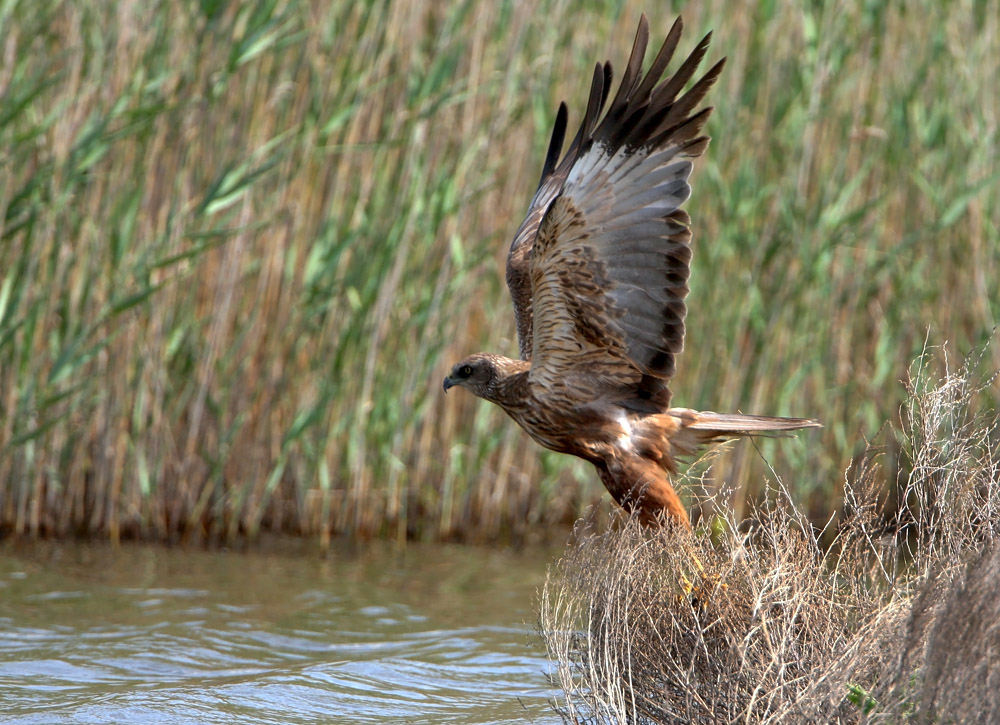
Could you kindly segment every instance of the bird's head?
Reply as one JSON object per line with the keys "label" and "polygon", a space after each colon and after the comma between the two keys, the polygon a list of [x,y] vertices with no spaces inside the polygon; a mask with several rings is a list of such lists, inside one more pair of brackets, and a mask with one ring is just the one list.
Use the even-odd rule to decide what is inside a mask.
{"label": "bird's head", "polygon": [[497,398],[498,384],[502,376],[507,372],[502,364],[503,359],[498,356],[485,353],[477,353],[464,359],[452,367],[451,372],[444,378],[443,385],[445,393],[451,388],[457,386],[465,387],[477,396],[495,402]]}

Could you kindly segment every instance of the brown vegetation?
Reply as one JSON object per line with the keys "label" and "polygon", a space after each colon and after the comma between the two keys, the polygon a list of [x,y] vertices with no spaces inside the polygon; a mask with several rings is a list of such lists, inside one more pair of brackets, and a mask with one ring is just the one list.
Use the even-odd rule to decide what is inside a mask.
{"label": "brown vegetation", "polygon": [[[976,414],[971,404],[978,390],[969,365],[928,387],[926,373],[917,379],[903,413],[902,442],[907,468],[895,522],[887,522],[878,492],[878,455],[874,450],[845,485],[846,508],[830,547],[789,498],[786,485],[776,482],[773,504],[757,510],[747,523],[729,517],[697,536],[675,529],[648,531],[627,518],[605,534],[581,529],[564,557],[551,571],[541,602],[542,631],[565,695],[564,714],[572,722],[893,722],[911,717],[920,721],[993,722],[988,713],[998,713],[997,623],[1000,606],[1000,440],[996,416]],[[696,596],[685,595],[681,576],[694,579]],[[707,576],[693,563],[693,554],[706,564]]]}

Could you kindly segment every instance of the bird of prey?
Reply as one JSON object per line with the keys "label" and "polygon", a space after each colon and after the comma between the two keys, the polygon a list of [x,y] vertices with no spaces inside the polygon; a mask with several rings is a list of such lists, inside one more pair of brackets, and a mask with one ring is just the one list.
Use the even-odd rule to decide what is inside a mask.
{"label": "bird of prey", "polygon": [[663,77],[681,36],[682,20],[676,20],[648,71],[641,71],[649,36],[648,21],[643,14],[621,82],[608,106],[612,80],[611,62],[596,65],[586,110],[579,129],[560,162],[568,116],[566,104],[560,104],[537,191],[509,249],[505,276],[515,309],[520,359],[477,352],[454,365],[443,384],[445,390],[458,385],[499,406],[542,446],[591,461],[614,500],[649,525],[671,520],[690,527],[688,515],[669,479],[678,471],[677,459],[693,456],[701,447],[731,438],[818,426],[816,420],[705,412],[671,407],[670,381],[683,346],[691,248],[690,217],[681,207],[689,196],[692,161],[704,152],[710,139],[701,133],[712,108],[697,108],[723,69],[723,59],[685,91],[708,48],[710,32],[672,75]]}

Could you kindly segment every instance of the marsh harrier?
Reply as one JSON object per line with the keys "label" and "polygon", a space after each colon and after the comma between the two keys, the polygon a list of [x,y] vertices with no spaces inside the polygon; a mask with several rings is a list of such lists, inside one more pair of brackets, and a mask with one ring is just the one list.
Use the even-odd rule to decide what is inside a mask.
{"label": "marsh harrier", "polygon": [[677,471],[677,459],[695,454],[703,446],[731,438],[818,426],[814,420],[705,412],[672,407],[668,385],[683,346],[691,248],[690,216],[681,207],[690,194],[691,161],[704,153],[710,139],[701,133],[712,108],[696,109],[723,69],[721,60],[682,94],[708,49],[709,33],[671,76],[661,79],[681,37],[682,21],[677,19],[645,76],[640,72],[649,36],[648,21],[643,15],[621,83],[607,106],[613,73],[609,62],[596,65],[586,110],[578,132],[560,161],[567,124],[567,105],[559,106],[539,186],[508,253],[506,276],[515,311],[520,360],[479,352],[456,364],[444,381],[444,391],[459,385],[502,408],[542,446],[591,461],[614,500],[649,523],[662,520],[662,512],[689,527],[688,515],[669,480]]}

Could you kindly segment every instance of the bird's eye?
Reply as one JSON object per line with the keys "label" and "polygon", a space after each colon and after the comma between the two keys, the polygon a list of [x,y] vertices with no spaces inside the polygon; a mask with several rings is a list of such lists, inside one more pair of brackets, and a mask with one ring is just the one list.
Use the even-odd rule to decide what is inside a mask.
{"label": "bird's eye", "polygon": [[461,368],[460,372],[463,377],[470,377],[473,372],[471,366],[466,365]]}

